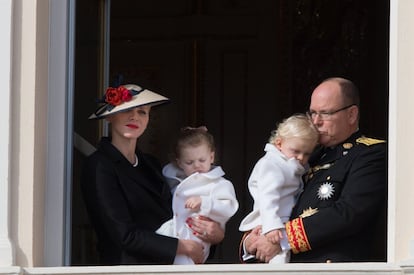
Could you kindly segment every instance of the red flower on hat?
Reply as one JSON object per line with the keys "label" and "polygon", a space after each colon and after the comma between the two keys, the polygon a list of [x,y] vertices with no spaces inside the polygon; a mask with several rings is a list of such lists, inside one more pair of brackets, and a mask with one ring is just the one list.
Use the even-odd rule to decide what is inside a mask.
{"label": "red flower on hat", "polygon": [[132,99],[132,95],[128,89],[127,89],[123,86],[119,86],[118,88],[114,88],[110,87],[106,90],[105,98],[105,102],[113,106],[117,106]]}
{"label": "red flower on hat", "polygon": [[118,87],[118,90],[121,94],[121,98],[123,102],[127,102],[131,100],[132,99],[132,95],[129,90],[122,86]]}
{"label": "red flower on hat", "polygon": [[121,95],[116,88],[109,87],[106,92],[105,97],[105,101],[109,104],[116,106],[122,103],[122,100]]}
{"label": "red flower on hat", "polygon": [[133,89],[129,90],[123,86],[119,86],[118,88],[109,87],[106,91],[104,96],[100,99],[97,100],[97,102],[102,103],[104,103],[104,105],[98,108],[98,110],[94,113],[97,117],[99,116],[106,111],[108,112],[112,111],[115,107],[125,102],[131,101],[133,97],[145,90],[146,89],[142,88],[138,91]]}

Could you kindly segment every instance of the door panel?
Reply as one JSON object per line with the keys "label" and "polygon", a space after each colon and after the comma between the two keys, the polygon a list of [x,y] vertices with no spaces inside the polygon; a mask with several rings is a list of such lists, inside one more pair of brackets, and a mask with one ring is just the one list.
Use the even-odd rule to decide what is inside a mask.
{"label": "door panel", "polygon": [[[174,10],[159,8],[153,3],[134,3],[134,7],[142,12],[138,14],[123,14],[125,0],[112,3],[111,33],[111,77],[122,74],[126,82],[134,82],[164,94],[172,99],[171,105],[156,110],[163,115],[152,118],[150,129],[140,143],[141,148],[154,154],[165,163],[174,137],[179,128],[188,125],[194,126],[205,125],[215,137],[217,145],[218,164],[222,165],[227,177],[234,184],[240,204],[240,211],[228,222],[226,238],[216,251],[214,261],[223,262],[237,262],[238,257],[237,253],[238,243],[241,235],[238,231],[238,224],[247,211],[251,209],[251,201],[246,188],[248,176],[253,164],[262,153],[264,145],[280,114],[289,112],[290,104],[278,101],[277,76],[272,68],[276,62],[276,35],[276,24],[270,24],[274,19],[274,1],[262,1],[258,3],[251,1],[181,1]],[[265,39],[266,46],[262,47]],[[285,94],[285,98],[291,98]]]}
{"label": "door panel", "polygon": [[[211,262],[226,263],[238,263],[238,246],[241,235],[237,229],[241,219],[251,210],[252,202],[247,187],[247,181],[254,164],[263,154],[264,145],[277,122],[293,113],[306,111],[313,86],[325,77],[339,74],[353,79],[361,89],[361,102],[365,107],[361,123],[368,134],[386,137],[388,96],[387,55],[389,1],[383,0],[374,2],[353,0],[340,2],[303,0],[189,0],[161,1],[111,0],[110,51],[110,80],[115,80],[121,75],[124,83],[135,83],[158,92],[170,98],[171,103],[160,108],[155,107],[151,113],[151,121],[145,134],[139,141],[139,148],[156,156],[163,164],[167,162],[172,143],[179,129],[184,126],[206,125],[215,138],[217,149],[217,163],[222,166],[228,179],[234,184],[240,205],[239,210],[227,225],[225,241],[218,246]],[[76,131],[94,145],[102,129],[84,119],[95,106],[92,100],[101,92],[102,78],[92,73],[101,71],[103,62],[95,58],[101,56],[102,46],[98,42],[101,38],[93,36],[90,21],[100,22],[99,11],[104,0],[82,1],[83,11],[78,14],[84,17],[80,22],[90,27],[79,27],[77,52],[81,55],[77,60],[77,94],[80,110],[75,118]],[[95,240],[84,214],[79,192],[74,191],[73,252],[73,264],[90,264],[97,260],[92,247]],[[78,175],[79,165],[84,157],[80,153],[74,161],[74,174]],[[78,180],[74,175],[74,190],[77,190]],[[85,97],[89,99],[86,107]],[[99,34],[99,26],[95,30]]]}

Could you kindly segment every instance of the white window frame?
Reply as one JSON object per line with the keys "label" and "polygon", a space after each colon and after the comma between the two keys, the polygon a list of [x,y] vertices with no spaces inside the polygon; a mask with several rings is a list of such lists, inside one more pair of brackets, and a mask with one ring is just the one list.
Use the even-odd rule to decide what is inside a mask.
{"label": "white window frame", "polygon": [[73,111],[74,61],[74,38],[75,0],[50,0],[49,17],[50,21],[49,32],[49,44],[48,117],[47,180],[45,192],[45,204],[44,261],[45,266],[62,266],[70,264],[71,216],[71,190],[70,186],[72,174],[72,154],[73,138],[71,134],[73,130]]}
{"label": "white window frame", "polygon": [[[75,40],[76,0],[50,0],[49,17],[50,21],[49,42],[49,86],[48,100],[49,104],[48,119],[47,177],[45,207],[45,234],[44,238],[45,256],[45,266],[66,266],[71,264],[71,208],[72,196],[71,192],[73,148],[78,136],[74,132],[73,122],[74,102]],[[109,34],[105,38],[105,56],[103,81],[107,85],[109,72]],[[109,19],[109,12],[110,0],[105,0],[105,17]],[[104,28],[109,31],[109,20],[106,20]]]}
{"label": "white window frame", "polygon": [[[71,133],[73,132],[73,116],[72,112],[74,59],[73,53],[74,45],[74,38],[75,0],[50,0],[50,32],[49,55],[49,91],[48,136],[54,135],[56,143],[50,142],[48,146],[47,180],[45,213],[46,217],[45,232],[45,266],[62,266],[70,264],[70,206],[71,202],[70,189],[67,183],[71,183],[71,165],[73,142]],[[394,241],[396,233],[395,222],[396,197],[397,169],[396,165],[397,153],[397,105],[398,78],[397,69],[398,19],[398,1],[390,1],[390,40],[389,103],[389,113],[388,190],[389,194],[388,205],[388,262],[395,262],[395,256],[396,245]],[[3,225],[7,223],[7,214],[3,209],[4,204],[8,204],[8,200],[4,200],[4,195],[0,195],[0,257],[2,258],[3,241],[1,237],[4,233],[8,236]],[[7,166],[8,159],[4,159],[4,155],[0,153],[0,188],[9,190],[3,180],[8,175]],[[0,134],[0,152],[4,151],[8,154],[9,137]],[[5,105],[0,110],[1,125],[8,125],[8,123],[3,124],[3,119],[8,121],[9,111]],[[0,19],[10,25],[12,11],[0,9],[0,14],[6,13]],[[0,65],[0,72],[6,69],[10,71],[9,64],[3,61]],[[12,0],[0,0],[0,5],[11,4]],[[2,37],[7,41],[3,32],[6,25],[0,24]],[[0,77],[9,77],[1,72]],[[8,78],[0,83],[9,83]],[[6,93],[11,89],[1,89]],[[0,51],[2,56],[8,54]]]}

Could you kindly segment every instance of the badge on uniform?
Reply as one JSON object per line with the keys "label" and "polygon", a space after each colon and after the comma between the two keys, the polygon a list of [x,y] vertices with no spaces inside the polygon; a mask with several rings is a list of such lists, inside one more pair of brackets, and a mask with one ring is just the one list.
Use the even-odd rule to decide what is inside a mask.
{"label": "badge on uniform", "polygon": [[351,143],[344,143],[343,146],[344,149],[351,149],[353,146],[353,144]]}
{"label": "badge on uniform", "polygon": [[321,184],[318,190],[318,191],[317,195],[320,200],[327,200],[333,197],[334,191],[334,187],[332,183],[330,182],[325,182]]}
{"label": "badge on uniform", "polygon": [[387,142],[385,140],[381,140],[372,138],[368,138],[368,137],[363,136],[359,138],[355,141],[358,143],[363,144],[367,146],[375,145],[376,144],[383,143]]}
{"label": "badge on uniform", "polygon": [[317,171],[325,169],[329,169],[333,164],[334,163],[325,163],[327,164],[319,165],[315,166],[310,168],[305,176],[305,182],[306,182],[311,179],[312,179],[313,176]]}
{"label": "badge on uniform", "polygon": [[308,217],[313,215],[317,213],[318,212],[318,208],[313,208],[309,207],[309,208],[303,210],[302,214],[299,216],[302,218]]}
{"label": "badge on uniform", "polygon": [[353,146],[353,144],[351,143],[345,143],[341,146],[345,149],[342,153],[343,157],[344,156],[348,154],[348,150],[352,148]]}

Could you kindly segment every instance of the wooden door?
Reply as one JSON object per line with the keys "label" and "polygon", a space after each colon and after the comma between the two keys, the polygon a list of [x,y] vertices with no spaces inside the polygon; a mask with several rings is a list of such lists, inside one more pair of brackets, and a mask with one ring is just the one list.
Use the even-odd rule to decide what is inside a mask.
{"label": "wooden door", "polygon": [[205,125],[214,136],[216,141],[218,162],[223,168],[228,179],[233,182],[241,208],[228,224],[226,237],[215,253],[216,260],[220,262],[237,262],[238,257],[237,253],[240,236],[238,226],[241,219],[251,208],[250,199],[247,190],[247,178],[254,163],[263,152],[263,147],[276,122],[291,111],[290,97],[278,88],[277,34],[278,22],[276,1],[210,1],[113,1],[111,12],[111,78],[122,75],[124,82],[134,82],[159,92],[172,99],[171,104],[158,109],[151,122],[149,130],[139,145],[145,150],[152,152],[165,162],[174,136],[181,127]]}
{"label": "wooden door", "polygon": [[[252,202],[247,187],[247,180],[255,163],[263,154],[264,145],[277,122],[293,113],[306,111],[313,86],[326,77],[340,75],[351,78],[362,89],[361,100],[369,115],[362,117],[361,124],[368,134],[372,133],[386,138],[388,97],[387,54],[389,2],[385,0],[372,3],[355,0],[350,1],[276,0],[186,0],[162,1],[112,0],[111,4],[110,33],[110,79],[114,80],[121,75],[124,83],[131,82],[159,92],[172,100],[171,104],[152,110],[150,126],[138,144],[141,149],[158,157],[163,164],[167,162],[171,144],[180,127],[206,125],[216,140],[218,161],[235,187],[240,205],[239,211],[227,224],[225,241],[219,245],[211,262],[226,263],[238,263],[238,248],[241,235],[237,229],[241,219],[251,210]],[[85,121],[86,113],[82,97],[95,97],[100,81],[96,73],[102,70],[102,63],[94,59],[101,50],[98,41],[103,38],[79,26],[77,35],[78,41],[77,52],[83,53],[77,60],[77,96],[81,112],[75,120],[79,125],[74,128],[95,145],[100,130]],[[78,192],[74,191],[73,207],[79,215],[74,215],[73,264],[93,264],[96,259],[93,249],[94,241],[90,226],[84,216]],[[100,20],[98,12],[104,0],[78,1],[84,12],[84,26],[91,26],[89,21]],[[76,191],[78,165],[74,163],[74,188]],[[100,27],[92,24],[98,32]],[[88,69],[92,77],[88,77]]]}

